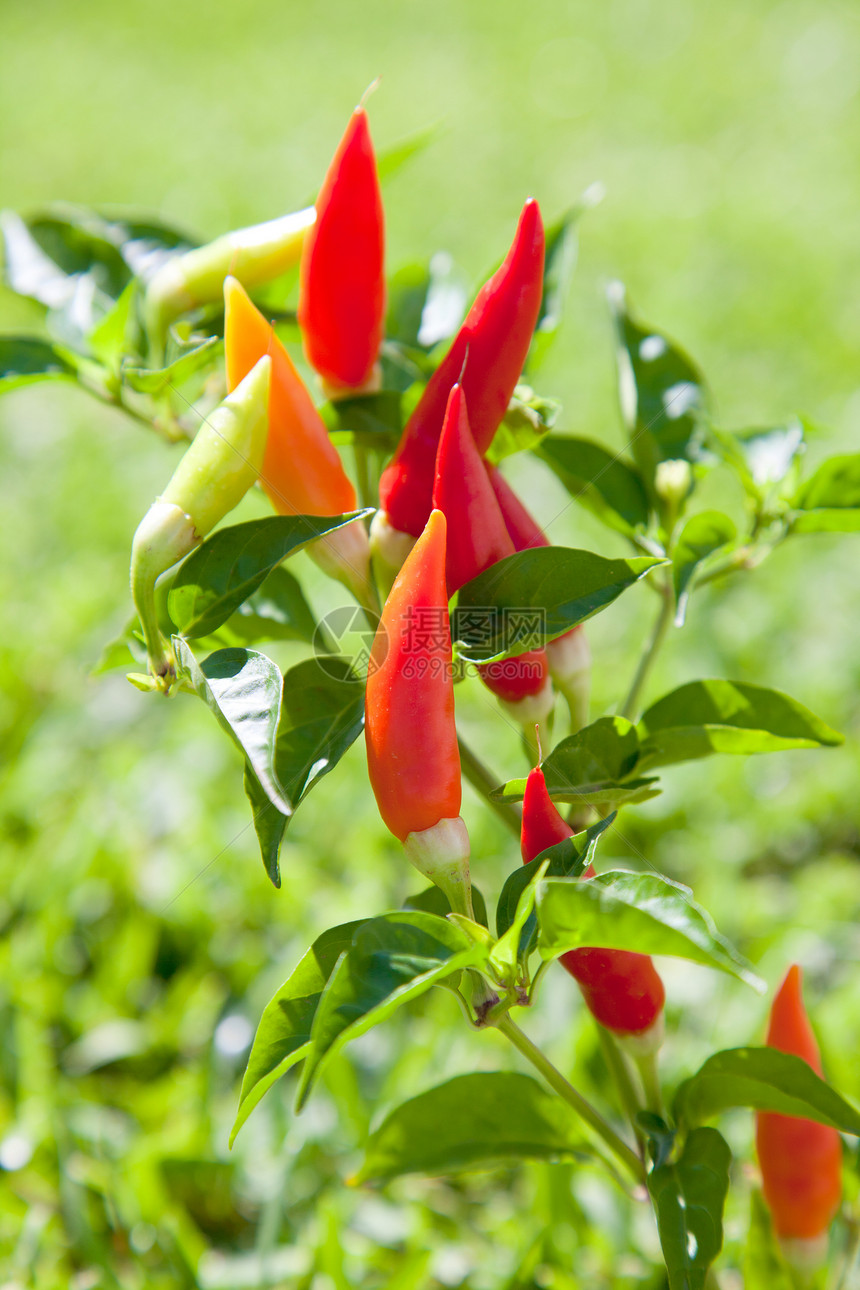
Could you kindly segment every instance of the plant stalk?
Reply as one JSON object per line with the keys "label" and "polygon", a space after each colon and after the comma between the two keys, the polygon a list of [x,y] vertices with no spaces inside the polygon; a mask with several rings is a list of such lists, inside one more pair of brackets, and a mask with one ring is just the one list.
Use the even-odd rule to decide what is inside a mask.
{"label": "plant stalk", "polygon": [[604,1059],[616,1086],[620,1101],[641,1149],[644,1139],[636,1123],[636,1116],[642,1108],[642,1101],[633,1079],[627,1058],[618,1045],[613,1035],[602,1025],[596,1022],[599,1040]]}
{"label": "plant stalk", "polygon": [[458,742],[462,770],[469,783],[485,798],[489,806],[518,839],[520,835],[521,823],[520,814],[512,804],[497,801],[490,798],[490,793],[498,786],[499,781],[470,749],[460,736]]}
{"label": "plant stalk", "polygon": [[567,1102],[624,1165],[638,1184],[645,1185],[646,1175],[644,1163],[636,1153],[620,1136],[604,1118],[565,1078],[543,1053],[506,1014],[497,1024],[497,1029],[506,1036],[524,1057],[531,1062],[557,1094]]}
{"label": "plant stalk", "polygon": [[671,586],[668,582],[664,584],[663,602],[651,636],[642,653],[628,694],[619,710],[619,715],[629,720],[634,720],[637,711],[640,695],[672,622],[675,610],[675,601]]}

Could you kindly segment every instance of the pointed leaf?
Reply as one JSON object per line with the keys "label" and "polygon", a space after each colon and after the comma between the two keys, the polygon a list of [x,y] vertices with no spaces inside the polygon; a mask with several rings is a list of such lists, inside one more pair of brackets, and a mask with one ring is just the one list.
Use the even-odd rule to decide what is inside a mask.
{"label": "pointed leaf", "polygon": [[280,720],[278,726],[274,759],[278,780],[294,809],[320,779],[330,772],[362,731],[364,722],[364,683],[351,669],[347,660],[338,656],[320,656],[300,662],[284,674]]}
{"label": "pointed leaf", "polygon": [[169,613],[179,632],[187,637],[201,637],[216,631],[244,601],[260,587],[271,571],[287,557],[320,537],[370,513],[362,511],[334,517],[293,515],[269,517],[219,529],[191,554],[176,573],[168,597]]}
{"label": "pointed leaf", "polygon": [[[563,740],[541,763],[550,795],[554,800],[583,805],[610,803],[618,805],[646,800],[660,792],[654,786],[657,778],[642,778],[638,776],[639,740],[635,727],[623,717],[604,717]],[[521,801],[524,795],[526,778],[512,780],[492,793],[493,799],[509,802]]]}
{"label": "pointed leaf", "polygon": [[644,477],[650,484],[661,461],[674,459],[701,460],[704,435],[700,417],[707,400],[706,386],[700,369],[681,348],[660,332],[635,320],[626,307],[624,288],[616,282],[607,294],[616,329],[619,394],[623,416],[630,433],[630,448]]}
{"label": "pointed leaf", "polygon": [[239,649],[224,649],[210,655],[202,665],[198,663],[189,647],[181,637],[172,637],[178,679],[204,701],[242,752],[269,799],[286,815],[292,814],[293,805],[282,789],[274,767],[275,745],[281,701],[282,679],[279,669],[268,657],[254,651]]}
{"label": "pointed leaf", "polygon": [[837,531],[860,531],[860,453],[832,457],[823,463],[792,499],[791,505],[795,512],[791,524],[791,532],[802,533]]}
{"label": "pointed leaf", "polygon": [[345,1044],[391,1016],[404,1003],[427,991],[433,984],[486,961],[487,947],[473,943],[451,921],[420,912],[400,911],[370,920],[358,931],[350,949],[343,954],[326,987],[314,1019],[311,1044],[297,1098],[297,1109],[304,1105],[321,1065]]}
{"label": "pointed leaf", "polygon": [[747,492],[757,498],[762,497],[770,487],[783,481],[805,448],[803,424],[794,418],[783,426],[750,428],[735,432],[712,429],[711,438],[716,450],[737,473]]}
{"label": "pointed leaf", "polygon": [[231,646],[250,646],[265,641],[301,641],[311,645],[317,634],[317,624],[298,580],[285,568],[277,566],[265,579],[259,589],[240,605],[237,609],[207,642],[211,641],[212,648]]}
{"label": "pointed leaf", "polygon": [[678,608],[676,620],[677,625],[683,624],[688,600],[694,584],[694,580],[704,562],[715,553],[724,549],[735,540],[737,533],[735,525],[729,517],[718,511],[703,511],[691,517],[684,526],[675,546],[673,556],[673,580]]}
{"label": "pointed leaf", "polygon": [[268,1003],[263,1013],[253,1042],[241,1088],[239,1107],[230,1137],[231,1146],[239,1130],[267,1090],[293,1065],[304,1057],[308,1051],[313,1018],[324,988],[338,960],[351,944],[354,934],[363,924],[363,919],[329,929],[316,940],[287,980]]}
{"label": "pointed leaf", "polygon": [[458,1076],[423,1093],[394,1109],[370,1136],[356,1182],[385,1181],[411,1172],[435,1176],[466,1170],[479,1170],[518,1160],[565,1160],[591,1155],[574,1111],[527,1075],[507,1072],[483,1072]]}
{"label": "pointed leaf", "polygon": [[185,352],[168,366],[157,369],[149,369],[128,364],[124,366],[121,373],[123,382],[136,391],[157,398],[163,395],[169,390],[181,385],[203,370],[215,365],[223,349],[223,338],[212,336]]}
{"label": "pointed leaf", "polygon": [[708,1269],[721,1250],[723,1241],[722,1216],[729,1183],[730,1148],[715,1129],[701,1128],[693,1131],[687,1138],[682,1155],[676,1163],[662,1165],[649,1175],[648,1187],[655,1210],[662,1249],[666,1263],[670,1290],[704,1290]]}
{"label": "pointed leaf", "polygon": [[470,662],[485,663],[510,657],[540,647],[609,606],[628,588],[663,561],[648,557],[610,560],[588,551],[555,546],[527,549],[501,560],[461,588],[452,620],[452,632],[460,656]]}
{"label": "pointed leaf", "polygon": [[629,537],[637,530],[647,527],[649,516],[647,492],[638,470],[619,455],[608,452],[603,446],[586,439],[554,435],[541,442],[539,455],[551,468],[574,499],[593,513],[611,528]]}
{"label": "pointed leaf", "polygon": [[637,769],[650,768],[703,757],[715,752],[739,754],[760,753],[785,749],[840,745],[844,739],[797,701],[778,691],[744,683],[721,680],[701,680],[686,684],[658,701],[644,713],[639,724],[641,754]]}
{"label": "pointed leaf", "polygon": [[0,341],[0,393],[5,393],[15,388],[45,379],[58,378],[74,378],[75,370],[58,348],[49,342],[36,337],[16,336],[1,336]]}
{"label": "pointed leaf", "polygon": [[270,800],[249,763],[245,762],[244,789],[252,810],[254,827],[260,847],[262,858],[267,875],[275,888],[279,889],[281,885],[279,862],[280,849],[289,820]]}
{"label": "pointed leaf", "polygon": [[691,890],[660,875],[610,871],[584,881],[562,878],[545,878],[539,885],[537,908],[539,929],[538,948],[543,959],[553,959],[570,950],[583,947],[631,950],[645,954],[680,957],[727,972],[757,989],[764,988],[746,961],[716,929],[710,917],[692,898]]}
{"label": "pointed leaf", "polygon": [[731,1108],[746,1107],[761,1111],[771,1111],[821,1122],[847,1134],[860,1135],[860,1113],[823,1080],[799,1057],[768,1047],[747,1047],[727,1050],[712,1055],[695,1074],[680,1085],[674,1097],[673,1111],[678,1122],[687,1126],[700,1124]]}

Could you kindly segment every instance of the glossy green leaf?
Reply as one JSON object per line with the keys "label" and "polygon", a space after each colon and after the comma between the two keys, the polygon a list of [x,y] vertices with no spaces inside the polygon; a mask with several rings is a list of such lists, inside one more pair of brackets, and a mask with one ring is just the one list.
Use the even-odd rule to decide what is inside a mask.
{"label": "glossy green leaf", "polygon": [[409,1100],[394,1109],[369,1137],[363,1162],[355,1182],[383,1182],[405,1174],[445,1175],[465,1170],[478,1170],[517,1160],[565,1160],[591,1155],[574,1111],[529,1076],[511,1072],[482,1072],[458,1076]]}
{"label": "glossy green leaf", "polygon": [[251,807],[254,827],[260,848],[262,860],[268,876],[273,885],[277,890],[281,885],[279,862],[280,849],[289,820],[270,800],[249,763],[246,760],[243,783],[245,792]]}
{"label": "glossy green leaf", "polygon": [[710,438],[717,452],[736,471],[746,491],[759,499],[774,485],[782,482],[792,469],[805,446],[803,426],[799,420],[794,419],[781,426],[750,428],[734,432],[712,429]]}
{"label": "glossy green leaf", "polygon": [[222,727],[241,750],[269,799],[286,815],[292,814],[293,804],[285,794],[277,777],[274,764],[276,737],[281,700],[282,676],[273,661],[258,652],[236,648],[217,651],[199,665],[185,641],[176,635],[172,640],[179,682],[191,690],[206,703]]}
{"label": "glossy green leaf", "polygon": [[685,618],[687,605],[697,574],[709,557],[722,550],[735,540],[737,533],[734,523],[727,515],[717,511],[703,511],[691,517],[684,526],[677,540],[673,555],[673,580],[677,604],[676,625],[682,625]]}
{"label": "glossy green leaf", "polygon": [[293,515],[268,517],[219,529],[203,542],[180,567],[173,580],[168,597],[169,613],[179,632],[187,637],[202,637],[216,631],[244,601],[257,591],[274,568],[287,557],[321,536],[371,512],[361,511],[334,517]]}
{"label": "glossy green leaf", "polygon": [[832,457],[823,463],[791,500],[792,509],[791,532],[798,533],[840,531],[849,532],[860,531],[860,453]]}
{"label": "glossy green leaf", "polygon": [[477,664],[512,657],[541,646],[611,605],[620,595],[661,562],[650,557],[610,560],[588,551],[554,546],[526,549],[500,561],[461,588],[452,620],[452,633],[460,657]]}
{"label": "glossy green leaf", "polygon": [[364,722],[364,681],[351,670],[348,660],[339,656],[318,656],[299,663],[284,673],[280,712],[274,754],[274,764],[279,785],[294,809],[315,784],[332,770],[362,731]]}
{"label": "glossy green leaf", "polygon": [[136,391],[158,399],[170,390],[181,385],[202,371],[215,365],[223,350],[223,339],[213,336],[185,352],[168,366],[156,369],[150,369],[129,365],[123,366],[122,375],[123,382]]}
{"label": "glossy green leaf", "polygon": [[[636,728],[623,717],[604,717],[561,741],[541,763],[550,796],[555,800],[581,805],[610,803],[618,805],[646,800],[658,792],[656,778],[644,778],[638,775],[640,744]],[[510,781],[492,794],[494,799],[511,802],[520,801],[524,796],[526,781],[524,777]]]}
{"label": "glossy green leaf", "polygon": [[241,604],[238,608],[207,641],[214,648],[230,646],[251,646],[264,641],[301,641],[312,644],[318,632],[312,609],[305,598],[300,582],[287,569],[277,566],[265,579],[260,588]]}
{"label": "glossy green leaf", "polygon": [[608,297],[616,331],[619,395],[622,413],[630,435],[631,451],[646,481],[652,481],[658,464],[665,460],[681,459],[696,461],[701,459],[704,436],[701,415],[707,401],[707,392],[701,371],[682,349],[662,333],[636,320],[627,309],[623,287],[616,282],[609,291]]}
{"label": "glossy green leaf", "polygon": [[644,713],[639,724],[641,754],[638,768],[650,768],[703,757],[713,753],[752,754],[784,749],[839,745],[843,738],[802,705],[781,692],[750,684],[720,680],[701,680],[686,684],[658,701]]}
{"label": "glossy green leaf", "polygon": [[689,1127],[700,1124],[734,1107],[746,1107],[761,1111],[772,1111],[821,1122],[847,1134],[860,1135],[860,1113],[823,1080],[799,1057],[768,1047],[745,1047],[722,1051],[711,1056],[695,1074],[680,1085],[674,1097],[673,1111],[678,1123]]}
{"label": "glossy green leaf", "polygon": [[539,885],[537,908],[539,928],[538,949],[543,959],[554,959],[569,950],[584,947],[631,950],[646,954],[679,957],[721,970],[757,988],[764,988],[748,964],[716,929],[709,915],[695,902],[689,889],[658,874],[610,871],[583,881],[560,878],[545,878]]}
{"label": "glossy green leaf", "polygon": [[351,947],[342,956],[325,989],[314,1018],[310,1050],[305,1063],[297,1099],[297,1109],[303,1105],[323,1063],[349,1041],[389,1018],[401,1005],[427,991],[433,984],[486,961],[487,948],[471,941],[449,920],[416,911],[400,911],[369,920],[356,934]]}
{"label": "glossy green leaf", "polygon": [[58,348],[49,342],[36,337],[16,336],[0,336],[0,393],[41,380],[61,377],[74,378],[75,370]]}
{"label": "glossy green leaf", "polygon": [[574,499],[593,513],[611,528],[628,536],[648,525],[649,507],[646,489],[637,469],[618,455],[587,439],[553,435],[541,443],[540,456],[551,468]]}
{"label": "glossy green leaf", "polygon": [[667,1267],[670,1290],[704,1290],[708,1269],[721,1250],[723,1241],[722,1215],[729,1184],[730,1148],[715,1129],[701,1128],[693,1131],[686,1140],[682,1155],[675,1163],[661,1165],[648,1176],[648,1188],[654,1206],[662,1250]]}
{"label": "glossy green leaf", "polygon": [[[522,892],[536,879],[543,863],[548,860],[547,877],[579,877],[592,862],[600,835],[615,821],[616,812],[592,826],[546,849],[531,861],[514,870],[505,881],[496,908],[496,934],[501,937],[512,925]],[[531,936],[521,947],[522,954],[531,948]]]}
{"label": "glossy green leaf", "polygon": [[237,1115],[230,1136],[231,1146],[239,1130],[269,1088],[308,1052],[313,1019],[324,988],[342,954],[350,947],[355,933],[363,924],[363,919],[329,929],[318,938],[264,1009],[252,1046],[242,1084]]}

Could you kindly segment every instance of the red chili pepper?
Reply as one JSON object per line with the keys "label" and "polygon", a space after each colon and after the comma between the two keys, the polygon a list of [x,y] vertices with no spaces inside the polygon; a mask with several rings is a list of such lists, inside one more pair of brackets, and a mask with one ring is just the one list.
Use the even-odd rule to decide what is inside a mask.
{"label": "red chili pepper", "polygon": [[[576,730],[587,724],[590,687],[591,659],[587,638],[581,625],[575,627],[546,645],[546,657],[552,679],[567,701],[571,713],[572,729]],[[497,467],[486,462],[486,468],[509,534],[517,551],[551,545],[544,533]]]}
{"label": "red chili pepper", "polygon": [[403,842],[410,833],[427,830],[443,819],[459,816],[461,800],[461,772],[455,725],[451,643],[445,575],[446,521],[443,512],[433,511],[425,529],[400,571],[385,605],[373,647],[367,682],[366,707],[366,739],[370,780],[384,823]]}
{"label": "red chili pepper", "polygon": [[[659,1021],[665,999],[664,987],[650,957],[636,952],[608,949],[582,948],[566,952],[559,960],[579,984],[586,1004],[599,1023],[621,1037],[642,1036]],[[542,770],[538,767],[530,772],[526,785],[521,832],[521,848],[524,863],[528,863],[544,850],[572,835],[574,831],[562,818],[549,795]],[[595,875],[590,865],[583,876],[587,879]]]}
{"label": "red chili pepper", "polygon": [[468,352],[468,364],[461,379],[470,410],[472,432],[480,455],[486,452],[504,415],[523,367],[538,316],[542,297],[545,242],[539,206],[532,198],[523,207],[513,243],[501,267],[483,286],[443,361],[434,373],[405,428],[395,456],[381,476],[380,501],[389,523],[397,531],[418,536],[431,509],[435,461],[448,397],[461,372]]}
{"label": "red chili pepper", "polygon": [[[447,583],[449,595],[504,557],[514,553],[514,548],[471,431],[464,389],[459,381],[450,392],[437,454],[433,502],[435,508],[444,512],[448,521]],[[492,692],[504,702],[518,706],[513,715],[529,726],[548,715],[553,699],[545,651],[541,649],[479,667],[480,675]]]}
{"label": "red chili pepper", "polygon": [[[842,1192],[841,1171],[842,1148],[839,1133],[833,1128],[810,1120],[768,1112],[759,1112],[756,1117],[756,1141],[765,1198],[771,1212],[776,1233],[784,1240],[813,1244],[795,1253],[816,1254],[840,1205]],[[822,1073],[819,1050],[803,1004],[801,968],[793,964],[774,999],[766,1042],[768,1046],[801,1057],[818,1075]]]}
{"label": "red chili pepper", "polygon": [[316,202],[317,220],[306,236],[300,268],[299,318],[307,359],[328,386],[331,395],[367,387],[372,381],[383,334],[385,303],[384,258],[384,216],[374,154],[365,111],[361,105],[354,112],[331,163]]}

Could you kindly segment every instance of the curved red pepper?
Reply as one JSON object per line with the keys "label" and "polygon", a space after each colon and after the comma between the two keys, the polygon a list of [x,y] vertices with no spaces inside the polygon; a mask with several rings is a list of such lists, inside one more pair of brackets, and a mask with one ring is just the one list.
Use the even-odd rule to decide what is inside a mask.
{"label": "curved red pepper", "polygon": [[[649,956],[630,951],[592,948],[581,948],[562,954],[560,961],[579,984],[587,1006],[599,1023],[620,1036],[641,1035],[657,1022],[665,1002],[665,990]],[[542,770],[538,767],[530,771],[525,790],[521,831],[521,849],[524,863],[528,863],[544,850],[572,835],[574,831],[560,815],[548,793]],[[589,878],[595,875],[590,865],[583,876]]]}
{"label": "curved red pepper", "polygon": [[461,803],[461,772],[455,724],[451,643],[445,575],[446,521],[443,512],[433,511],[423,533],[403,565],[385,605],[373,646],[366,688],[366,741],[370,781],[382,817],[389,830],[404,843],[408,835],[430,829],[441,820],[458,817]]}
{"label": "curved red pepper", "polygon": [[[435,508],[444,512],[448,521],[448,549],[446,565],[449,595],[504,557],[515,552],[472,434],[463,385],[458,382],[450,391],[437,452],[433,502]],[[492,692],[505,702],[514,703],[539,694],[547,688],[549,673],[544,649],[540,649],[479,667],[479,673]]]}
{"label": "curved red pepper", "polygon": [[405,428],[397,452],[380,480],[380,501],[391,525],[397,530],[414,535],[421,533],[432,504],[435,460],[449,394],[469,356],[462,382],[469,406],[472,432],[480,456],[487,450],[504,415],[525,361],[542,300],[545,241],[539,206],[532,198],[523,207],[512,246],[499,270],[484,284],[449,350],[429,382]]}
{"label": "curved red pepper", "polygon": [[[756,1145],[762,1174],[764,1195],[772,1215],[775,1230],[780,1237],[805,1241],[823,1237],[840,1206],[842,1192],[841,1171],[842,1152],[839,1134],[834,1128],[811,1121],[770,1112],[758,1112],[756,1119]],[[801,968],[793,964],[774,999],[767,1037],[767,1045],[802,1058],[818,1075],[822,1073],[819,1049],[803,1005]]]}
{"label": "curved red pepper", "polygon": [[298,315],[308,361],[334,392],[365,387],[371,380],[382,340],[385,308],[384,253],[384,216],[374,154],[365,109],[357,106],[330,165],[316,203],[317,217],[305,240],[300,267],[300,290]]}

